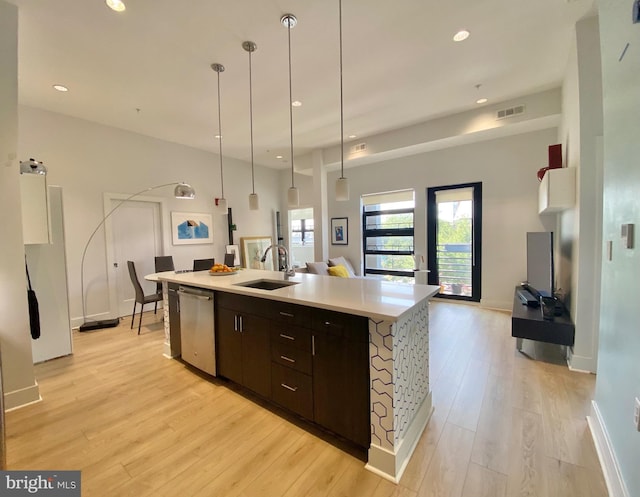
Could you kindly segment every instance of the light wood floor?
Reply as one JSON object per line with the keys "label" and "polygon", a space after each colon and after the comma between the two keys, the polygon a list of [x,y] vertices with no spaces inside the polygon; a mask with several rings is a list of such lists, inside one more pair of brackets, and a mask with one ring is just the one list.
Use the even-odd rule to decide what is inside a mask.
{"label": "light wood floor", "polygon": [[598,497],[607,495],[603,478],[585,419],[593,396],[595,376],[569,372],[566,367],[531,360],[516,352],[508,314],[462,305],[435,302],[431,306],[430,368],[435,411],[399,486],[366,471],[363,462],[279,415],[275,410],[267,410],[217,380],[207,380],[180,362],[162,357],[163,329],[158,317],[148,312],[140,337],[124,321],[121,327],[74,335],[75,355],[36,366],[43,402],[7,413],[8,469],[81,469],[83,496],[112,496],[301,497],[305,496],[384,497],[446,496],[485,497]]}

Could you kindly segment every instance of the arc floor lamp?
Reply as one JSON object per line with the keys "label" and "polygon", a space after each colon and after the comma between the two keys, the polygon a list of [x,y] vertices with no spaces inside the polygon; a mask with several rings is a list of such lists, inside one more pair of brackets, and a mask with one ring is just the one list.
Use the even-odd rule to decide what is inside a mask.
{"label": "arc floor lamp", "polygon": [[119,318],[100,320],[87,320],[86,313],[86,298],[84,286],[84,266],[87,250],[91,242],[97,233],[111,215],[126,202],[144,193],[157,189],[169,186],[175,186],[174,191],[174,197],[181,199],[191,199],[195,198],[195,191],[190,185],[180,182],[173,182],[150,187],[135,193],[122,200],[105,215],[88,238],[83,250],[81,262],[81,292],[82,304],[83,324],[79,327],[79,331],[84,332],[99,329],[118,326]]}

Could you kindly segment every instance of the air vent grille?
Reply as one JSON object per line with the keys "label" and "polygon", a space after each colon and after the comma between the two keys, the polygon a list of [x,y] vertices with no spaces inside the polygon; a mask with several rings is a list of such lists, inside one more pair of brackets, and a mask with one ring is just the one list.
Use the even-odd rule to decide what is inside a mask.
{"label": "air vent grille", "polygon": [[517,115],[524,114],[525,110],[525,105],[519,105],[510,108],[502,109],[497,111],[496,118],[499,120],[513,117]]}
{"label": "air vent grille", "polygon": [[356,153],[365,151],[367,147],[366,143],[360,143],[351,147],[351,153]]}

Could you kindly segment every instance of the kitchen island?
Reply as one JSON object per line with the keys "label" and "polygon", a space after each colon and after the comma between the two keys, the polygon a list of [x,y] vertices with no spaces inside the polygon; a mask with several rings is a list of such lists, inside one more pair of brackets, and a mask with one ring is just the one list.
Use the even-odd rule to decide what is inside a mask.
{"label": "kitchen island", "polygon": [[[368,361],[368,373],[364,378],[369,387],[367,394],[370,431],[367,435],[368,469],[397,483],[433,410],[429,382],[429,299],[440,289],[436,286],[399,284],[372,279],[349,279],[307,274],[286,278],[283,272],[244,269],[230,275],[214,276],[207,271],[184,273],[166,272],[149,275],[146,280],[163,282],[165,322],[165,356],[172,357],[180,356],[180,346],[172,336],[169,314],[169,284],[213,290],[217,304],[226,308],[216,308],[219,329],[215,330],[220,366],[225,365],[220,360],[230,346],[224,335],[227,331],[221,320],[228,307],[234,310],[231,328],[242,331],[242,311],[251,314],[274,314],[274,319],[293,317],[286,306],[309,313],[291,329],[298,333],[308,331],[311,356],[316,354],[316,339],[323,339],[321,328],[326,324],[328,334],[343,334],[349,348],[358,341],[349,336],[349,328],[364,325],[365,366]],[[285,281],[291,285],[271,290],[241,286],[261,280]],[[273,376],[277,384],[289,388],[280,375],[289,369],[274,362]],[[310,395],[318,395],[324,388],[317,375],[312,380]],[[334,373],[333,380],[347,383],[349,378]],[[290,359],[278,352],[272,360]],[[275,402],[288,407],[284,398]],[[312,420],[304,411],[298,411],[302,416]],[[297,338],[281,332],[280,337]],[[316,368],[314,361],[308,366],[309,370]],[[223,377],[233,376],[218,370]],[[299,335],[302,344],[305,335]]]}

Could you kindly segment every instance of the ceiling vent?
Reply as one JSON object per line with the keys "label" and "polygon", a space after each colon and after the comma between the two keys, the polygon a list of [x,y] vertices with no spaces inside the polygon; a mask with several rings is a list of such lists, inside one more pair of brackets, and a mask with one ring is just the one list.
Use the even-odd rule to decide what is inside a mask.
{"label": "ceiling vent", "polygon": [[514,116],[524,114],[525,110],[525,105],[519,105],[513,107],[500,110],[497,111],[496,115],[496,119],[501,120],[499,119],[504,119],[514,117]]}
{"label": "ceiling vent", "polygon": [[360,143],[351,147],[351,153],[357,153],[366,151],[367,146],[366,143]]}

